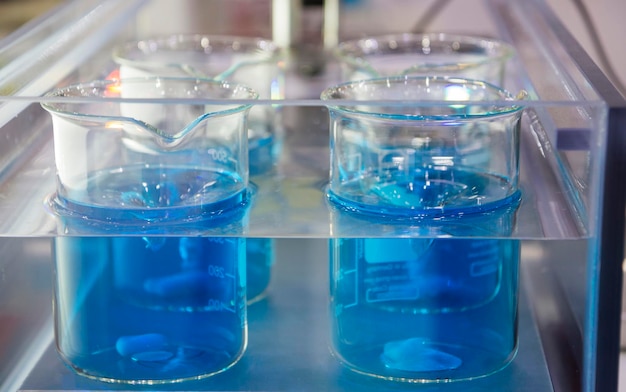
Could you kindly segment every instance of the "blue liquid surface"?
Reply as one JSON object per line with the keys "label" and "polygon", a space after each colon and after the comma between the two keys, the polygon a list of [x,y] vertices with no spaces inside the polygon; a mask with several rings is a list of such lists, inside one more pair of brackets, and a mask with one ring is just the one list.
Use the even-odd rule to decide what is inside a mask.
{"label": "blue liquid surface", "polygon": [[56,288],[55,293],[57,347],[63,358],[80,373],[101,380],[133,383],[164,382],[205,376],[227,369],[241,357],[246,347],[245,275],[245,239],[184,237],[60,237],[55,239]]}
{"label": "blue liquid surface", "polygon": [[517,197],[514,186],[507,179],[493,175],[458,168],[441,166],[420,168],[408,174],[395,170],[390,170],[381,176],[365,175],[361,178],[332,187],[330,194],[332,200],[338,204],[366,213],[395,215],[418,214],[432,214],[464,212],[468,209],[477,208],[485,209],[508,203]]}
{"label": "blue liquid surface", "polygon": [[190,167],[163,167],[147,165],[141,165],[117,168],[92,174],[86,183],[72,189],[61,187],[58,196],[58,208],[101,221],[114,221],[118,223],[137,220],[169,222],[191,220],[210,214],[220,214],[227,210],[234,209],[241,204],[245,196],[245,185],[236,174],[197,169]]}

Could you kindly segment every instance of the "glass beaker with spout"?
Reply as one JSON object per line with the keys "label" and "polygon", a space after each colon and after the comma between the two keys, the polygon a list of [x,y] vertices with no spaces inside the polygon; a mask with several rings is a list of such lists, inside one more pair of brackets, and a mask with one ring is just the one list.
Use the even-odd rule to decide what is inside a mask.
{"label": "glass beaker with spout", "polygon": [[[57,216],[61,234],[54,241],[55,271],[55,332],[57,349],[64,360],[80,374],[103,381],[132,384],[155,384],[203,378],[230,368],[242,357],[247,343],[245,256],[245,240],[242,236],[251,194],[248,182],[246,118],[250,103],[233,104],[231,100],[255,100],[258,94],[245,86],[194,78],[145,78],[114,81],[97,81],[60,88],[49,93],[42,106],[52,114],[58,191],[48,199],[48,206]],[[205,234],[216,230],[225,236],[216,237]]]}
{"label": "glass beaker with spout", "polygon": [[[149,37],[124,43],[114,48],[113,59],[119,66],[120,78],[155,76],[196,76],[241,83],[254,89],[259,95],[259,99],[284,99],[282,59],[281,49],[273,42],[264,38],[197,34],[177,34],[177,35]],[[270,174],[280,155],[283,134],[279,107],[274,105],[258,105],[251,109],[248,118],[249,171],[252,176],[262,176]],[[263,297],[270,282],[271,268],[274,262],[274,241],[266,238],[250,238],[247,245],[248,261],[248,301],[257,301]]]}

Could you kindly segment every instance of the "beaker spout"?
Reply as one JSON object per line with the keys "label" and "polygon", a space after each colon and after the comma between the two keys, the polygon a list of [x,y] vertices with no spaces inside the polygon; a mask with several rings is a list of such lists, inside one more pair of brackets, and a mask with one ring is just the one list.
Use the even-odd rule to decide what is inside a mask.
{"label": "beaker spout", "polygon": [[166,110],[155,112],[155,116],[163,117],[149,123],[136,118],[128,118],[122,127],[125,134],[126,143],[132,143],[136,148],[143,149],[155,149],[167,151],[175,150],[187,141],[207,136],[205,130],[211,127],[210,123],[206,117],[210,117],[210,113],[204,114],[194,119],[188,123],[183,122],[184,118],[169,116]]}

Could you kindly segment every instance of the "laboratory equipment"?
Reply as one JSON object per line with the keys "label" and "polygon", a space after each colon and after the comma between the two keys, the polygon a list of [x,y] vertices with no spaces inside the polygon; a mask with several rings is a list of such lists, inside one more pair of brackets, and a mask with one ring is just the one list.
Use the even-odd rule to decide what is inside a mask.
{"label": "laboratory equipment", "polygon": [[82,237],[69,236],[54,239],[56,347],[62,358],[78,373],[100,381],[131,384],[158,384],[200,379],[228,369],[242,357],[247,343],[245,297],[245,239],[206,237],[100,237],[96,236]]}
{"label": "laboratory equipment", "polygon": [[[112,221],[122,225],[139,219],[149,226],[162,221],[187,221],[213,214],[220,214],[238,205],[245,199],[248,182],[246,115],[250,105],[165,104],[155,104],[132,101],[147,98],[178,99],[256,99],[257,93],[242,85],[191,78],[159,78],[96,81],[64,87],[49,93],[50,97],[65,98],[66,101],[50,102],[43,105],[52,115],[58,185],[56,194],[51,197],[49,205],[59,213],[80,214],[99,221]],[[103,105],[74,101],[78,98],[118,99]]]}
{"label": "laboratory equipment", "polygon": [[[210,226],[242,232],[253,191],[248,184],[246,117],[250,104],[208,105],[201,100],[255,99],[258,95],[248,87],[205,79],[162,77],[97,81],[62,87],[49,93],[48,97],[60,99],[42,105],[52,114],[57,172],[57,192],[48,198],[47,205],[70,236],[54,239],[55,278],[55,325],[57,349],[66,362],[80,374],[102,381],[133,384],[155,384],[203,378],[228,369],[241,358],[246,346],[247,333],[246,310],[245,239],[201,236]],[[77,102],[76,97],[109,100],[106,105]],[[145,103],[146,98],[166,99],[167,104]]]}
{"label": "laboratory equipment", "polygon": [[341,77],[343,81],[350,81],[388,76],[410,75],[415,76],[453,76],[486,81],[499,86],[504,86],[507,64],[514,55],[515,51],[510,45],[502,41],[482,37],[443,33],[402,33],[365,37],[340,43],[334,52],[341,66]]}
{"label": "laboratory equipment", "polygon": [[514,358],[517,351],[517,318],[520,241],[510,238],[517,208],[517,202],[485,212],[444,219],[420,219],[401,229],[406,238],[396,237],[395,220],[366,218],[339,208],[335,212],[333,223],[340,231],[343,224],[353,225],[355,220],[363,227],[373,224],[383,227],[380,238],[332,238],[330,242],[331,282],[330,297],[331,331],[334,354],[340,362],[355,372],[387,380],[413,383],[448,382],[480,378],[501,370]]}
{"label": "laboratory equipment", "polygon": [[[519,104],[493,105],[493,101],[515,99],[510,93],[482,81],[441,77],[409,77],[401,76],[344,83],[324,91],[321,98],[329,104],[331,123],[331,170],[328,190],[331,200],[347,207],[374,214],[403,217],[421,215],[446,215],[476,212],[512,202],[518,197],[519,132],[522,108]],[[396,106],[370,103],[344,105],[341,101],[396,101]],[[450,103],[444,107],[432,103],[437,101]],[[419,107],[406,101],[422,102]],[[518,99],[525,98],[522,92]]]}
{"label": "laboratory equipment", "polygon": [[[282,62],[283,56],[280,48],[271,40],[253,37],[212,35],[202,34],[178,34],[174,35],[153,37],[124,43],[113,49],[113,58],[119,66],[119,78],[126,78],[152,76],[192,76],[239,82],[254,89],[261,99],[283,99],[284,95]],[[251,109],[248,116],[249,172],[253,176],[266,174],[273,169],[279,156],[283,135],[279,109],[275,106],[263,105]],[[270,282],[271,268],[274,262],[273,253],[273,244],[271,239],[257,239],[248,242],[248,301],[256,301],[262,298]]]}
{"label": "laboratory equipment", "polygon": [[[412,224],[381,224],[374,220],[343,219],[339,227],[324,198],[329,166],[328,119],[325,103],[316,99],[324,88],[337,82],[334,71],[340,69],[334,58],[320,58],[319,74],[300,73],[301,56],[311,53],[298,41],[286,60],[286,99],[257,101],[259,105],[281,105],[286,135],[276,171],[267,182],[250,179],[260,186],[244,233],[206,225],[203,234],[210,237],[276,238],[276,264],[273,269],[271,296],[248,309],[249,339],[245,357],[226,372],[198,381],[148,387],[155,390],[276,390],[329,391],[494,390],[510,392],[616,391],[620,309],[619,305],[623,252],[623,209],[623,189],[614,178],[623,178],[624,101],[567,31],[544,0],[455,0],[448,2],[424,29],[489,37],[512,44],[517,54],[507,63],[504,88],[513,92],[526,89],[529,93],[520,131],[520,189],[522,194],[509,239],[521,241],[518,354],[507,367],[487,377],[445,385],[400,384],[362,376],[346,369],[329,354],[328,273],[328,238],[405,238]],[[79,376],[66,367],[55,352],[52,322],[41,309],[50,308],[50,292],[46,293],[52,238],[87,234],[66,231],[67,226],[44,208],[42,200],[56,189],[51,118],[39,104],[50,99],[41,95],[54,86],[105,78],[120,67],[111,59],[111,49],[121,43],[186,31],[214,34],[239,34],[254,31],[254,36],[273,37],[268,13],[257,11],[266,0],[181,0],[173,4],[165,0],[74,0],[0,42],[0,125],[3,141],[0,145],[0,225],[3,279],[0,314],[3,324],[0,391],[130,389]],[[394,0],[360,2],[353,7],[338,6],[337,42],[394,31],[408,31],[424,14],[426,2]],[[103,105],[106,99],[75,98]],[[290,20],[276,12],[274,23]],[[314,28],[320,19],[310,18],[306,24]],[[42,322],[32,322],[33,315],[41,315]],[[110,235],[95,229],[97,237]]]}
{"label": "laboratory equipment", "polygon": [[[514,99],[507,91],[481,81],[443,77],[414,77],[402,76],[349,82],[328,89],[321,96],[329,105],[331,121],[331,170],[328,196],[337,211],[332,225],[340,228],[342,213],[360,215],[381,226],[402,222],[404,230],[400,237],[383,238],[334,238],[330,239],[332,333],[334,353],[341,362],[356,372],[388,380],[414,382],[446,382],[483,377],[502,369],[514,358],[517,342],[517,288],[520,251],[519,241],[508,238],[520,198],[518,187],[519,130],[523,108],[518,104],[490,104]],[[368,104],[358,105],[361,100],[369,100]],[[431,103],[450,102],[445,106]]]}
{"label": "laboratory equipment", "polygon": [[[113,57],[119,68],[119,78],[129,78],[151,76],[187,76],[209,78],[222,81],[233,81],[250,87],[258,93],[260,99],[284,99],[281,63],[282,54],[280,48],[268,39],[232,36],[217,36],[198,34],[179,34],[163,37],[147,38],[122,44],[113,49]],[[251,175],[260,174],[272,169],[280,152],[282,134],[277,107],[263,105],[250,110],[248,127],[250,170]]]}

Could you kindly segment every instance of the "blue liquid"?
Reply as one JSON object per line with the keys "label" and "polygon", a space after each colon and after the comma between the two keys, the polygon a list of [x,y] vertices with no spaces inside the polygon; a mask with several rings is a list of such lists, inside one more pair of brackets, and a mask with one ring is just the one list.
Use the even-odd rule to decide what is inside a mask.
{"label": "blue liquid", "polygon": [[66,362],[80,373],[99,380],[131,383],[168,382],[207,376],[228,369],[242,356],[246,346],[245,277],[245,239],[233,238],[169,237],[57,237],[55,241],[56,290],[55,295],[57,348]]}
{"label": "blue liquid", "polygon": [[250,176],[260,175],[271,171],[276,163],[278,157],[280,146],[276,137],[268,126],[260,122],[251,122],[248,132],[249,134],[248,142],[249,172]]}
{"label": "blue liquid", "polygon": [[487,209],[511,202],[518,197],[514,186],[508,179],[485,173],[481,173],[470,170],[441,166],[419,168],[408,174],[393,169],[380,176],[366,176],[343,184],[331,190],[332,201],[356,210],[368,213],[404,216],[408,213],[433,214],[466,212],[473,208]]}
{"label": "blue liquid", "polygon": [[[110,237],[60,237],[55,239],[56,292],[56,339],[58,350],[67,363],[81,374],[104,381],[134,383],[159,383],[204,377],[229,368],[242,356],[246,345],[246,241],[242,238],[186,237],[185,228],[194,230],[225,224],[240,226],[245,209],[242,203],[245,191],[240,191],[241,184],[234,175],[180,167],[155,167],[146,165],[129,167],[94,174],[76,197],[79,202],[59,196],[56,206],[72,213],[63,222],[70,228],[104,230],[115,235]],[[184,236],[165,236],[172,230]],[[139,233],[151,232],[143,238]]]}
{"label": "blue liquid", "polygon": [[246,238],[246,258],[247,294],[248,304],[256,302],[264,298],[271,279],[271,271],[274,260],[274,240],[262,238]]}
{"label": "blue liquid", "polygon": [[96,220],[121,223],[125,221],[133,222],[138,220],[171,222],[192,220],[214,213],[222,213],[237,206],[243,199],[245,192],[245,185],[235,173],[218,172],[187,167],[164,167],[146,164],[118,168],[92,173],[88,181],[71,189],[61,188],[58,197],[62,208],[75,214],[81,214]]}
{"label": "blue liquid", "polygon": [[[241,191],[241,181],[233,174],[177,167],[152,167],[148,165],[128,167],[120,169],[95,173],[84,187],[84,191],[77,195],[73,195],[78,201],[60,195],[52,207],[58,209],[61,216],[68,213],[77,216],[85,216],[105,224],[94,224],[94,230],[100,230],[113,227],[117,234],[134,234],[133,230],[145,230],[145,227],[136,228],[138,224],[151,224],[151,228],[158,232],[160,223],[197,221],[210,215],[214,215],[223,221],[229,221],[229,211],[237,212],[245,201],[245,191]],[[248,300],[253,301],[260,299],[265,292],[270,280],[271,266],[273,262],[273,241],[268,239],[256,239],[251,241],[247,250]],[[88,224],[79,219],[80,224]]]}
{"label": "blue liquid", "polygon": [[486,174],[449,168],[414,172],[409,180],[393,170],[388,181],[372,183],[356,204],[330,196],[345,210],[363,214],[373,223],[393,225],[394,219],[422,214],[420,220],[410,221],[420,232],[446,234],[450,238],[360,238],[330,239],[331,281],[331,300],[333,348],[337,357],[350,368],[361,373],[389,380],[415,382],[427,382],[469,379],[488,375],[501,369],[514,358],[517,342],[517,296],[520,241],[506,238],[510,233],[519,195],[506,180]]}
{"label": "blue liquid", "polygon": [[401,381],[432,381],[469,379],[493,373],[506,365],[514,356],[516,347],[517,295],[519,244],[518,240],[474,239],[454,239],[331,239],[331,311],[334,316],[332,330],[334,352],[341,361],[355,371],[386,379]]}

